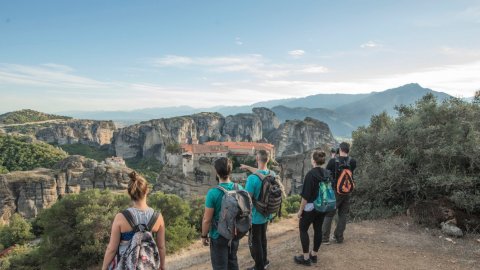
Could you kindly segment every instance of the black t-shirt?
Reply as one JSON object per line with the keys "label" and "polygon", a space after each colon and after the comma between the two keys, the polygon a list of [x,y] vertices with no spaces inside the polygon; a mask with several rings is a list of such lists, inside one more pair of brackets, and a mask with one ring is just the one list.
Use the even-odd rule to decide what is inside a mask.
{"label": "black t-shirt", "polygon": [[300,195],[308,202],[306,203],[313,203],[317,197],[318,196],[319,186],[319,182],[323,180],[326,173],[324,169],[319,167],[315,167],[310,170],[305,176],[302,191]]}
{"label": "black t-shirt", "polygon": [[[340,172],[335,161],[335,158],[331,158],[333,159],[330,159],[326,167],[327,170],[329,170],[332,176],[332,180],[334,180],[334,186],[336,186],[336,180],[337,182],[339,175],[340,177]],[[356,167],[356,160],[350,157],[350,164],[350,168],[352,172],[353,173]],[[338,158],[341,164],[342,162],[344,165],[349,157],[338,157]]]}

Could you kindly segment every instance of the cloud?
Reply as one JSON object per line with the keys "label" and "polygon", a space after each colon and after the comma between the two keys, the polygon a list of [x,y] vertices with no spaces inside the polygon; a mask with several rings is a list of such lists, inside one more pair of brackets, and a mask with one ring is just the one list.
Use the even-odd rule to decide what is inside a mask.
{"label": "cloud", "polygon": [[365,43],[360,45],[361,48],[365,49],[369,49],[376,48],[384,46],[383,45],[374,41],[369,41]]}
{"label": "cloud", "polygon": [[0,64],[0,83],[50,87],[57,88],[81,88],[98,89],[111,87],[115,85],[113,82],[102,82],[89,78],[72,74],[73,68],[63,65],[51,63],[34,66],[21,65],[15,64],[4,64]]}
{"label": "cloud", "polygon": [[236,37],[235,40],[235,44],[240,46],[244,44],[243,43],[239,37]]}
{"label": "cloud", "polygon": [[246,54],[248,55],[227,56],[205,57],[189,57],[185,56],[169,55],[159,58],[153,59],[153,64],[155,67],[166,68],[176,67],[177,68],[200,68],[205,71],[220,73],[244,73],[252,75],[258,78],[274,78],[298,75],[315,74],[328,72],[328,68],[320,65],[280,64],[275,64],[261,55],[257,54]]}
{"label": "cloud", "polygon": [[293,50],[288,52],[289,55],[295,58],[298,58],[304,55],[305,55],[306,52],[304,50],[298,49],[297,50]]}

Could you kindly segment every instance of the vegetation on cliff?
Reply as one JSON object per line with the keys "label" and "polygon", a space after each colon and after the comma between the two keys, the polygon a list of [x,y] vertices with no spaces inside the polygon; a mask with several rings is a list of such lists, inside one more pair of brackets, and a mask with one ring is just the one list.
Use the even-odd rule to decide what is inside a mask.
{"label": "vegetation on cliff", "polygon": [[28,109],[10,112],[0,115],[0,124],[20,124],[33,122],[37,122],[51,120],[62,120],[71,119],[71,117],[49,114],[44,113]]}
{"label": "vegetation on cliff", "polygon": [[357,186],[353,208],[353,214],[361,218],[383,216],[403,211],[412,204],[424,201],[440,199],[448,200],[455,208],[463,211],[470,215],[480,214],[480,150],[480,107],[477,102],[469,103],[457,99],[453,99],[438,103],[433,95],[428,94],[414,105],[397,107],[398,117],[394,119],[383,113],[372,117],[370,125],[358,129],[353,135],[354,142],[351,154],[358,160],[358,168],[356,172]]}
{"label": "vegetation on cliff", "polygon": [[38,167],[51,168],[59,161],[67,157],[67,153],[60,149],[45,143],[37,141],[29,137],[4,135],[0,135],[0,173],[5,173],[9,171],[18,171],[31,170]]}

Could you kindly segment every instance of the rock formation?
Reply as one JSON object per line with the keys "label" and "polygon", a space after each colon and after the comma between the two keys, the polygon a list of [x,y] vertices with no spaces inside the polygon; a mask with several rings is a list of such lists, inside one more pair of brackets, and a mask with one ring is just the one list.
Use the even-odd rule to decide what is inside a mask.
{"label": "rock formation", "polygon": [[46,123],[5,126],[4,128],[7,133],[14,133],[34,136],[39,140],[49,143],[64,144],[70,144],[79,143],[94,146],[100,146],[110,144],[113,134],[116,129],[115,124],[111,121],[81,120],[60,120]]}
{"label": "rock formation", "polygon": [[273,111],[267,108],[263,107],[258,107],[260,108],[254,108],[252,109],[253,113],[259,117],[261,121],[262,125],[262,129],[263,137],[266,138],[268,137],[270,133],[278,128],[280,124],[279,120]]}
{"label": "rock formation", "polygon": [[259,116],[255,114],[237,114],[232,116],[227,116],[225,120],[225,124],[223,128],[223,132],[225,137],[225,140],[230,141],[252,141],[254,142],[263,139],[262,128],[262,122]]}
{"label": "rock formation", "polygon": [[278,157],[288,155],[293,155],[300,154],[315,148],[327,146],[330,147],[336,143],[334,138],[327,124],[312,118],[307,117],[304,121],[295,120],[286,122],[280,125],[279,128],[272,132],[268,139],[269,142],[275,145],[276,149],[276,156]]}
{"label": "rock formation", "polygon": [[40,210],[49,207],[65,194],[74,193],[78,193],[83,190],[92,188],[109,189],[118,189],[123,190],[127,188],[129,179],[128,174],[131,170],[125,166],[101,163],[81,156],[71,156],[58,163],[54,169],[37,169],[30,171],[18,171],[0,175],[0,199],[3,203],[0,209],[0,223],[7,221],[13,213],[17,212],[27,218],[32,218],[36,216]]}

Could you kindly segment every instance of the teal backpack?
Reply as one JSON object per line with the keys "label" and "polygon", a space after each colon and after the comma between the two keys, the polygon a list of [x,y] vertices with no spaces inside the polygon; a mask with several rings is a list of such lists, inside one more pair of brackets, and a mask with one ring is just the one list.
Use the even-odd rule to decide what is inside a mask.
{"label": "teal backpack", "polygon": [[[316,211],[324,213],[327,212],[334,211],[336,208],[336,199],[334,189],[333,191],[331,180],[329,176],[325,176],[319,183],[319,191],[318,196],[314,202],[314,207]],[[323,171],[324,175],[328,175],[328,171],[324,170]]]}

